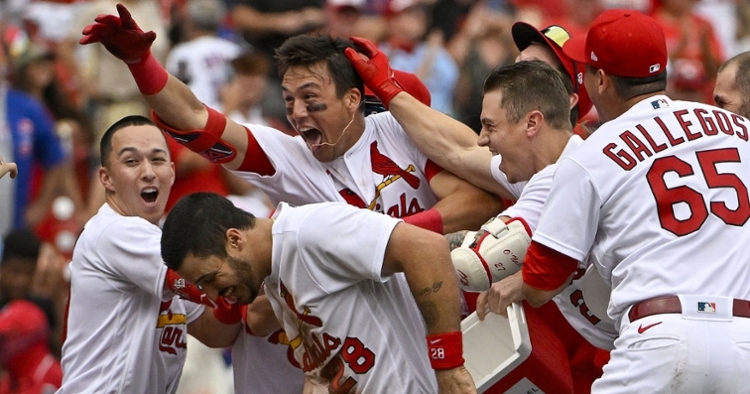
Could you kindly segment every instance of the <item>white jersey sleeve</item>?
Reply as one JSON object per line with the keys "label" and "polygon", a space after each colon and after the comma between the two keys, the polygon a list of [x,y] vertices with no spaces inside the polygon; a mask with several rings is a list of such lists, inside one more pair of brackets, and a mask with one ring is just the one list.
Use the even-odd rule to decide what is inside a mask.
{"label": "white jersey sleeve", "polygon": [[[306,218],[299,231],[299,243],[305,246],[304,252],[308,260],[317,263],[307,265],[313,278],[330,292],[335,292],[340,287],[347,287],[360,280],[364,279],[385,282],[391,276],[383,277],[381,274],[384,256],[393,228],[401,221],[385,215],[374,215],[370,212],[346,205],[331,204],[322,209],[315,210]],[[362,236],[377,240],[364,242],[360,236],[336,236],[340,234],[360,234],[366,231]],[[319,225],[322,221],[328,223],[324,231],[319,231]]]}
{"label": "white jersey sleeve", "polygon": [[232,171],[235,175],[260,188],[268,195],[273,204],[277,204],[282,201],[297,205],[328,201],[341,201],[342,199],[323,167],[310,153],[302,138],[298,136],[294,137],[287,135],[276,129],[262,125],[244,124],[243,126],[252,134],[275,169],[274,175],[267,176],[245,171]]}
{"label": "white jersey sleeve", "polygon": [[164,283],[167,269],[161,258],[160,250],[161,230],[156,226],[139,217],[118,216],[120,217],[109,225],[102,228],[96,240],[96,249],[102,258],[92,261],[100,264],[99,269],[104,273],[109,273],[112,280],[128,282],[157,297],[171,297],[173,294],[165,294]]}
{"label": "white jersey sleeve", "polygon": [[550,165],[540,172],[534,175],[528,183],[523,189],[517,201],[497,216],[507,216],[513,218],[519,217],[524,219],[531,229],[533,234],[539,221],[542,209],[549,195],[553,175],[556,165]]}
{"label": "white jersey sleeve", "polygon": [[[565,158],[558,163],[550,193],[550,197],[545,204],[540,222],[540,228],[533,234],[533,240],[579,261],[583,261],[594,241],[599,220],[599,214],[602,201],[590,176],[578,163],[569,158]],[[555,219],[545,221],[547,212],[554,212]],[[572,235],[566,238],[558,235],[567,233]],[[550,233],[557,236],[550,237]],[[575,227],[570,226],[575,223]]]}

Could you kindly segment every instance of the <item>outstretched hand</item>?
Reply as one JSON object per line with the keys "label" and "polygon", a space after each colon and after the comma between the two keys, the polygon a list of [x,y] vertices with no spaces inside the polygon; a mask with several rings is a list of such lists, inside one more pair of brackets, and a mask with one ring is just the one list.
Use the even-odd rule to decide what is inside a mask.
{"label": "outstretched hand", "polygon": [[10,177],[13,179],[17,176],[17,167],[16,163],[12,162],[4,162],[2,158],[2,156],[0,156],[0,178],[1,178],[6,175],[4,174],[10,173]]}
{"label": "outstretched hand", "polygon": [[151,45],[156,38],[154,31],[145,32],[138,26],[125,6],[117,3],[118,16],[107,14],[102,14],[95,18],[95,23],[85,27],[81,33],[85,36],[80,39],[79,43],[83,45],[99,42],[103,44],[108,51],[118,58],[129,64],[137,64],[149,55]]}
{"label": "outstretched hand", "polygon": [[388,58],[385,54],[379,51],[375,44],[366,39],[358,37],[352,37],[350,38],[360,50],[360,53],[351,48],[345,48],[345,54],[360,76],[367,87],[369,87],[387,108],[390,101],[395,95],[404,90],[400,85],[395,78],[394,73],[390,66]]}

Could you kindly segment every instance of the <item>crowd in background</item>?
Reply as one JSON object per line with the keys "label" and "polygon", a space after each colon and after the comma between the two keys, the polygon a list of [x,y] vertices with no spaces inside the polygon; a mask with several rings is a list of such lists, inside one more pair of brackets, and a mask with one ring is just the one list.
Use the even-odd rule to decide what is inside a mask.
{"label": "crowd in background", "polygon": [[[452,116],[479,132],[483,79],[495,67],[512,63],[518,54],[509,27],[519,19],[540,28],[555,24],[563,27],[573,36],[585,34],[592,20],[607,8],[631,8],[652,15],[664,28],[669,54],[667,93],[673,98],[711,103],[717,69],[727,59],[750,48],[750,0],[271,0],[122,0],[143,29],[158,33],[151,51],[171,73],[189,85],[200,100],[238,122],[270,125],[291,134],[273,58],[274,51],[286,38],[305,32],[321,32],[341,37],[360,36],[378,43],[395,68],[415,73],[426,85],[432,95],[432,107]],[[70,258],[77,233],[102,204],[104,191],[98,180],[98,142],[102,132],[116,120],[130,114],[150,114],[126,66],[100,45],[78,46],[81,31],[97,14],[114,13],[116,0],[60,1],[5,0],[2,4],[0,64],[0,157],[18,164],[17,178],[0,178],[0,251],[0,309],[15,299],[33,301],[0,316],[0,337],[32,338],[52,356],[59,359],[68,282],[65,268]],[[272,210],[260,192],[242,180],[168,139],[178,175],[166,210],[181,196],[198,191],[212,191],[231,197],[260,216]],[[232,392],[227,383],[219,391],[201,391],[201,381],[185,384],[195,392]],[[16,356],[0,355],[0,366],[6,370]],[[591,131],[598,125],[594,109],[587,117]],[[188,363],[183,378],[196,378]]]}

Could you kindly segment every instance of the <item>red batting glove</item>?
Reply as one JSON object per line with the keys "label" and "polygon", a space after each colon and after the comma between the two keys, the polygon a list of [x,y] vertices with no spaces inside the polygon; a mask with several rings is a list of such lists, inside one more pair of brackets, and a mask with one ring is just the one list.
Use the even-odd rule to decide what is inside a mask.
{"label": "red batting glove", "polygon": [[362,52],[360,53],[351,48],[345,48],[345,55],[352,64],[366,85],[380,100],[387,109],[390,101],[395,95],[404,90],[394,77],[394,73],[389,64],[388,57],[384,54],[370,41],[366,39],[357,37],[350,38]]}
{"label": "red batting glove", "polygon": [[137,64],[149,57],[151,45],[156,38],[154,31],[145,32],[138,26],[125,6],[117,3],[117,9],[119,16],[111,15],[100,15],[94,19],[96,23],[86,26],[82,32],[84,37],[78,42],[83,45],[99,42],[103,44],[108,51],[128,64]]}
{"label": "red batting glove", "polygon": [[248,306],[237,303],[229,304],[223,297],[219,297],[216,302],[217,306],[213,311],[214,317],[221,323],[229,325],[238,323],[242,321],[244,322]]}
{"label": "red batting glove", "polygon": [[167,269],[167,272],[165,276],[165,281],[166,287],[181,298],[188,300],[194,303],[206,305],[212,308],[217,308],[217,304],[195,285],[189,283],[176,272],[171,269]]}

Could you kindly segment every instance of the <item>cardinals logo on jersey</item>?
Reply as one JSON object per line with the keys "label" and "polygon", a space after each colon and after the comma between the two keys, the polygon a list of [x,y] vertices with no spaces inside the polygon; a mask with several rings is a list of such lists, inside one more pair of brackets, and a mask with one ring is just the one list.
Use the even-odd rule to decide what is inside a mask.
{"label": "cardinals logo on jersey", "polygon": [[159,316],[157,323],[157,329],[163,330],[158,345],[160,351],[175,355],[178,349],[182,349],[186,348],[185,326],[187,321],[186,315],[173,313],[171,309],[172,304],[172,300],[161,303],[160,307]]}
{"label": "cardinals logo on jersey", "polygon": [[402,179],[414,189],[418,189],[421,182],[419,178],[411,173],[416,171],[415,167],[410,164],[406,169],[402,169],[390,158],[379,151],[377,141],[373,141],[370,146],[371,163],[373,172],[384,176],[382,182],[376,186],[376,192],[375,196],[367,208],[374,211],[377,200],[381,193],[382,189],[399,180]]}

